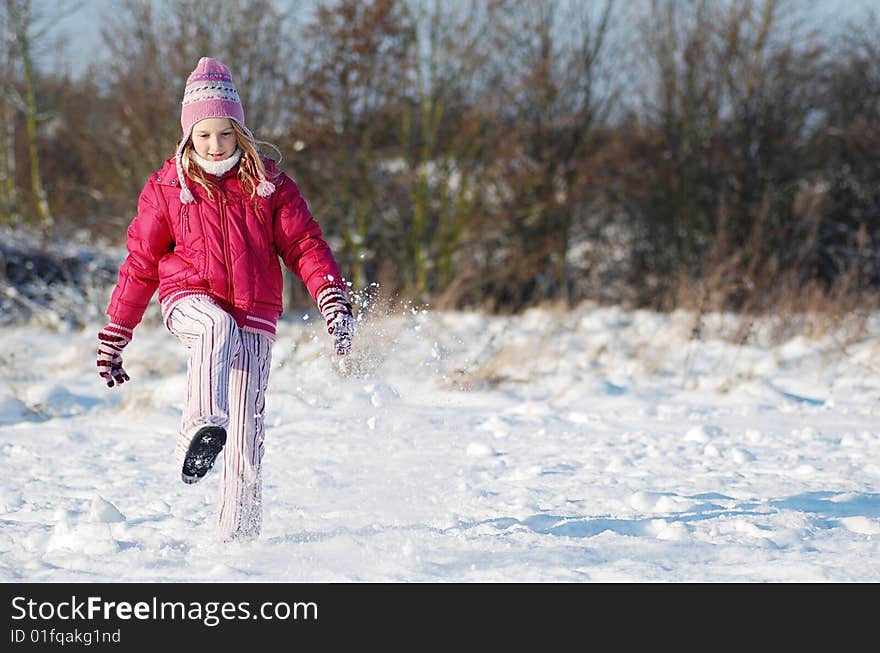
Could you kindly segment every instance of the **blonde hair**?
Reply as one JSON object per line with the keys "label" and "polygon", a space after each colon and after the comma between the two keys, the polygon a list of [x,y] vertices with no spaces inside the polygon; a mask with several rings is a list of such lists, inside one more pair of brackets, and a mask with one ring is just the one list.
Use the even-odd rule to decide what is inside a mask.
{"label": "blonde hair", "polygon": [[[238,166],[238,176],[243,188],[248,193],[252,203],[257,204],[258,187],[261,180],[269,178],[265,165],[259,152],[259,145],[265,145],[272,148],[278,155],[279,163],[281,159],[280,151],[274,144],[264,141],[258,141],[250,130],[233,119],[229,119],[235,133],[237,145],[242,153]],[[192,162],[190,154],[195,150],[190,136],[182,151],[180,159],[182,168],[186,176],[204,188],[210,198],[214,199],[213,190],[217,189],[216,179],[211,175],[205,172],[199,165]]]}

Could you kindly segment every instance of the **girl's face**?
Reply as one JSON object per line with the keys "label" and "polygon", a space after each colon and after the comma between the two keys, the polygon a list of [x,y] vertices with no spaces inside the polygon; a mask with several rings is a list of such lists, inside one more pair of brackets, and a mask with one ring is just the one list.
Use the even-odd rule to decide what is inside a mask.
{"label": "girl's face", "polygon": [[235,152],[237,144],[236,137],[231,120],[227,118],[209,118],[197,122],[193,127],[191,139],[196,153],[204,159],[215,161],[222,161],[229,157]]}

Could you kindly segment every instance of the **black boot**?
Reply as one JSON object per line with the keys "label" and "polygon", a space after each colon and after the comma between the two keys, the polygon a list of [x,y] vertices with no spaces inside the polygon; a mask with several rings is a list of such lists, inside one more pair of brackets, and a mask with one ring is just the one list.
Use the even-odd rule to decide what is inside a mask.
{"label": "black boot", "polygon": [[191,484],[195,483],[202,479],[213,466],[217,457],[224,447],[226,440],[226,432],[224,428],[217,426],[206,426],[199,429],[191,441],[183,463],[182,472],[182,479],[184,483]]}

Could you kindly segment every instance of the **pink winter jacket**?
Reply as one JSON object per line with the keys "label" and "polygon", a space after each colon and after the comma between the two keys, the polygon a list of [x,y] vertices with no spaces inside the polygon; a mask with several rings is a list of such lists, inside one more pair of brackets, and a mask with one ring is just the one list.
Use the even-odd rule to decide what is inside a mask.
{"label": "pink winter jacket", "polygon": [[255,210],[237,176],[237,166],[218,180],[219,191],[212,201],[197,183],[188,184],[197,201],[184,206],[179,199],[180,190],[173,157],[148,180],[139,198],[137,214],[127,230],[128,256],[120,268],[118,281],[106,312],[113,323],[133,328],[140,322],[156,289],[166,316],[178,299],[193,294],[209,295],[234,316],[238,324],[274,337],[276,321],[283,311],[283,279],[279,259],[304,282],[313,299],[327,286],[345,287],[336,261],[306,203],[292,179],[276,169],[273,161],[265,159],[267,174],[277,188],[269,198],[259,198],[259,211]]}

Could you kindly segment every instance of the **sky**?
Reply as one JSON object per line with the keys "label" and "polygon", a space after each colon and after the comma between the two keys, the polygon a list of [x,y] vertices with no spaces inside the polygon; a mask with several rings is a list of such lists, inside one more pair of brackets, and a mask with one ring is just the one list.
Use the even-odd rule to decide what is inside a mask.
{"label": "sky", "polygon": [[[107,17],[120,6],[119,0],[78,0],[74,3],[57,0],[34,0],[35,9],[52,15],[60,5],[63,9],[60,20],[53,20],[50,35],[65,38],[66,44],[63,48],[48,48],[42,55],[46,65],[69,67],[73,74],[81,74],[93,60],[100,59],[104,52],[101,28],[105,25]],[[808,9],[807,15],[819,29],[835,28],[856,17],[863,16],[866,10],[877,7],[875,0],[795,0],[795,2],[806,2]],[[311,7],[316,4],[316,0],[275,0],[279,7]],[[628,0],[625,6],[632,6]]]}
{"label": "sky", "polygon": [[[72,2],[65,0],[33,0],[34,8],[46,15],[61,14],[60,20],[52,20],[49,36],[63,39],[64,45],[61,49],[50,48],[43,53],[43,60],[46,65],[68,67],[74,75],[80,74],[88,68],[89,64],[101,59],[106,53],[102,31],[107,25],[109,16],[123,5],[122,0],[76,0]],[[295,7],[307,10],[316,4],[316,0],[275,0],[276,7]]]}
{"label": "sky", "polygon": [[[314,312],[291,313],[280,323],[267,398],[262,535],[256,542],[221,544],[216,533],[219,464],[197,485],[183,485],[173,460],[185,378],[186,351],[162,326],[154,303],[123,356],[132,382],[109,390],[97,376],[93,354],[101,320],[90,318],[83,329],[53,324],[48,310],[33,323],[0,327],[0,582],[94,582],[691,583],[880,583],[880,315],[844,317],[833,327],[806,319],[757,319],[741,346],[733,343],[745,320],[735,315],[660,314],[584,304],[567,311],[535,308],[515,317],[436,311],[425,305],[387,309],[355,292],[359,321],[352,356],[342,369]],[[81,316],[99,315],[104,296]],[[699,322],[701,338],[690,338]]]}

